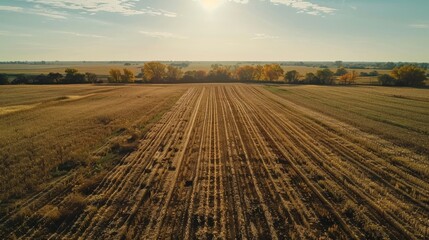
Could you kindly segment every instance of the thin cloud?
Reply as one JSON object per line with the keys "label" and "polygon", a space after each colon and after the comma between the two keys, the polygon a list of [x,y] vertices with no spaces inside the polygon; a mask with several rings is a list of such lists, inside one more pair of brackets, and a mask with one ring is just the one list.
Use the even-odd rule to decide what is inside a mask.
{"label": "thin cloud", "polygon": [[276,5],[285,5],[294,8],[298,10],[298,13],[305,13],[310,15],[314,15],[333,14],[337,9],[329,7],[319,5],[308,1],[298,0],[270,0],[270,2]]}
{"label": "thin cloud", "polygon": [[34,35],[22,33],[15,33],[7,31],[0,31],[0,36],[13,37],[31,37]]}
{"label": "thin cloud", "polygon": [[131,15],[140,15],[144,14],[154,16],[158,16],[175,17],[178,15],[172,12],[154,8],[148,7],[141,9],[137,9],[136,4],[137,0],[28,0],[26,1],[38,4],[42,4],[48,7],[58,8],[72,10],[82,11],[91,13],[102,12],[118,13],[124,15],[130,16]]}
{"label": "thin cloud", "polygon": [[57,33],[69,35],[80,37],[98,38],[108,38],[105,36],[98,35],[92,34],[87,34],[75,32],[63,31],[54,31]]}
{"label": "thin cloud", "polygon": [[66,13],[55,11],[51,9],[44,8],[38,5],[32,8],[24,8],[13,6],[6,6],[2,5],[4,6],[0,6],[0,11],[7,11],[19,13],[37,15],[55,19],[66,19]]}
{"label": "thin cloud", "polygon": [[264,33],[258,33],[254,35],[251,39],[256,40],[274,39],[278,39],[279,38],[278,36],[274,36],[268,35]]}
{"label": "thin cloud", "polygon": [[167,38],[174,39],[187,39],[187,37],[178,35],[172,33],[166,32],[156,32],[142,31],[138,31],[142,34],[150,37],[164,39],[169,39]]}
{"label": "thin cloud", "polygon": [[6,6],[2,5],[1,7],[0,5],[0,11],[6,11],[19,12],[23,12],[23,8],[14,6]]}
{"label": "thin cloud", "polygon": [[425,24],[412,24],[408,26],[411,28],[420,29],[429,29],[429,25]]}

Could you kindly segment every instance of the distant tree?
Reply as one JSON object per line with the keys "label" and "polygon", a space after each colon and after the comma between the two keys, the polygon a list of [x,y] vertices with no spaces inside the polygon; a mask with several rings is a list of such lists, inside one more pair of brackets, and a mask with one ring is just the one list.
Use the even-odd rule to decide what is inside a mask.
{"label": "distant tree", "polygon": [[263,79],[264,73],[264,69],[262,65],[256,65],[254,68],[254,74],[253,79],[257,81],[259,81]]}
{"label": "distant tree", "polygon": [[79,73],[77,69],[67,68],[65,71],[66,75],[65,76],[62,80],[63,83],[68,84],[72,84],[85,83],[86,81],[85,75],[80,73]]}
{"label": "distant tree", "polygon": [[209,72],[207,76],[207,79],[213,81],[228,81],[232,80],[232,74],[229,66],[225,66],[218,64],[214,64]]}
{"label": "distant tree", "polygon": [[98,78],[96,74],[88,72],[86,72],[85,75],[86,77],[86,81],[92,83],[96,83],[98,82]]}
{"label": "distant tree", "polygon": [[403,86],[420,86],[424,85],[424,81],[426,80],[426,71],[423,69],[414,65],[402,65],[404,66],[394,68],[392,72],[392,74],[397,80],[397,84]]}
{"label": "distant tree", "polygon": [[247,65],[239,67],[236,70],[236,75],[238,80],[241,81],[249,81],[254,80],[255,72],[255,67]]}
{"label": "distant tree", "polygon": [[182,79],[185,81],[190,82],[201,81],[205,80],[206,76],[207,76],[207,72],[203,70],[197,70],[199,71],[192,70],[194,71],[186,71],[184,74]]}
{"label": "distant tree", "polygon": [[378,71],[372,71],[367,74],[370,76],[378,76],[379,75]]}
{"label": "distant tree", "polygon": [[122,77],[121,70],[119,69],[111,69],[109,72],[109,82],[118,83],[122,81]]}
{"label": "distant tree", "polygon": [[267,80],[271,81],[275,81],[279,79],[284,73],[284,71],[279,64],[267,64],[263,66],[264,71],[264,75]]}
{"label": "distant tree", "polygon": [[207,76],[207,72],[203,70],[197,70],[195,73],[195,79],[200,81],[205,79]]}
{"label": "distant tree", "polygon": [[14,84],[26,84],[30,83],[30,78],[25,75],[21,74],[19,75],[17,75],[15,79],[10,83]]}
{"label": "distant tree", "polygon": [[124,68],[123,71],[123,75],[121,77],[122,82],[126,83],[130,83],[135,81],[135,77],[133,72],[131,70]]}
{"label": "distant tree", "polygon": [[59,73],[54,73],[52,72],[47,75],[47,80],[46,84],[61,83],[63,79],[63,75]]}
{"label": "distant tree", "polygon": [[325,69],[316,71],[316,75],[318,79],[320,84],[329,85],[331,85],[335,83],[334,73],[329,69],[327,68]]}
{"label": "distant tree", "polygon": [[9,84],[8,76],[5,74],[0,74],[0,85],[5,85]]}
{"label": "distant tree", "polygon": [[183,74],[182,70],[178,67],[170,65],[168,65],[167,68],[166,75],[166,79],[169,81],[176,81],[182,78]]}
{"label": "distant tree", "polygon": [[341,61],[335,61],[334,63],[337,67],[338,68],[342,68],[343,66],[343,62]]}
{"label": "distant tree", "polygon": [[355,81],[357,77],[357,72],[353,70],[353,71],[350,72],[345,74],[340,77],[340,83],[345,84],[353,84]]}
{"label": "distant tree", "polygon": [[360,76],[363,77],[374,77],[379,75],[378,71],[372,71],[370,72],[360,72]]}
{"label": "distant tree", "polygon": [[48,82],[47,78],[45,74],[42,74],[35,76],[33,82],[35,84],[46,84]]}
{"label": "distant tree", "polygon": [[310,72],[306,74],[303,81],[305,82],[303,83],[310,84],[320,84],[320,81],[319,80],[315,74]]}
{"label": "distant tree", "polygon": [[392,86],[396,85],[396,79],[392,76],[388,74],[383,74],[379,76],[378,75],[378,80],[381,85],[386,86]]}
{"label": "distant tree", "polygon": [[385,66],[382,66],[382,68],[390,70],[396,67],[396,64],[392,62],[388,62],[383,65]]}
{"label": "distant tree", "polygon": [[300,75],[298,71],[294,70],[286,72],[284,79],[289,83],[293,83],[295,84],[299,82]]}
{"label": "distant tree", "polygon": [[349,72],[343,67],[339,68],[338,68],[335,74],[335,76],[343,76],[347,74]]}
{"label": "distant tree", "polygon": [[167,66],[159,62],[147,62],[149,63],[145,63],[142,69],[144,80],[149,81],[156,81],[158,82],[163,80],[166,76],[166,70]]}

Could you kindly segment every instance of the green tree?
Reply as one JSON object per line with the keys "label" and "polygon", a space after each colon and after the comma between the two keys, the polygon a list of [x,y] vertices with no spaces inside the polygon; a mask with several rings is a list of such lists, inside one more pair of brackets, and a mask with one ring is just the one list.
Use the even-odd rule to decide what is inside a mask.
{"label": "green tree", "polygon": [[321,85],[322,84],[327,85],[331,85],[335,83],[334,72],[327,68],[320,70],[317,71],[316,75]]}
{"label": "green tree", "polygon": [[335,76],[343,76],[347,74],[349,72],[343,67],[339,68],[338,68],[335,74]]}
{"label": "green tree", "polygon": [[86,83],[86,79],[84,74],[79,73],[77,69],[67,68],[65,71],[66,75],[63,80],[63,83],[68,84]]}
{"label": "green tree", "polygon": [[284,79],[289,83],[298,83],[299,81],[300,76],[299,72],[295,70],[291,70],[291,71],[286,72]]}
{"label": "green tree", "polygon": [[232,79],[232,75],[231,70],[229,66],[225,66],[218,64],[213,64],[211,69],[207,76],[207,79],[211,81],[229,81]]}
{"label": "green tree", "polygon": [[8,76],[5,74],[0,74],[0,85],[4,85],[9,84]]}
{"label": "green tree", "polygon": [[426,71],[423,69],[414,65],[405,65],[403,66],[394,68],[392,72],[392,75],[397,79],[397,83],[398,85],[407,86],[420,86],[424,85],[424,81],[426,80],[426,76],[425,75]]}
{"label": "green tree", "polygon": [[316,75],[315,74],[310,72],[311,73],[307,73],[304,78],[304,83],[309,84],[320,84],[320,82]]}
{"label": "green tree", "polygon": [[381,74],[383,75],[379,75],[378,78],[379,83],[384,86],[392,86],[396,85],[396,79],[392,76],[388,74]]}

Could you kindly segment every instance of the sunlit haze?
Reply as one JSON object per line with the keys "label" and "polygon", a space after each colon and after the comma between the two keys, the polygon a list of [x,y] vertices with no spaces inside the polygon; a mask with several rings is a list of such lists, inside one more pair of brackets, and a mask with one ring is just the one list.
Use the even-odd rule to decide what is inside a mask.
{"label": "sunlit haze", "polygon": [[366,61],[411,61],[424,62],[429,61],[429,48],[427,44],[429,40],[429,1],[424,0],[403,1],[399,0],[200,0],[20,0],[2,0],[0,4],[0,61],[30,60],[177,60],[238,61],[242,60],[255,61],[317,61],[321,60]]}

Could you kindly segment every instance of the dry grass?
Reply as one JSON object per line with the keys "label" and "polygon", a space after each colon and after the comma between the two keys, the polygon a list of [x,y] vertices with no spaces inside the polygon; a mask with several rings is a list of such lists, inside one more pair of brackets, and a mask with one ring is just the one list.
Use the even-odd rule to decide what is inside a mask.
{"label": "dry grass", "polygon": [[429,153],[429,91],[425,89],[378,87],[335,87],[313,86],[283,86],[281,87],[269,87],[269,89],[283,97],[295,103],[337,118],[369,132],[378,134],[393,140],[397,143],[404,146],[413,147],[422,152]]}
{"label": "dry grass", "polygon": [[[165,96],[174,92],[181,96],[171,108],[138,108],[142,101],[138,100],[132,105],[134,93],[143,89],[125,87],[112,89],[73,101],[62,100],[55,104],[74,111],[93,105],[100,101],[108,104],[84,113],[102,127],[115,127],[103,145],[90,152],[87,158],[67,154],[66,148],[57,148],[56,153],[66,159],[54,168],[60,176],[50,181],[48,187],[16,203],[0,220],[0,236],[25,238],[91,238],[166,239],[172,236],[182,239],[192,238],[219,239],[428,239],[429,167],[427,154],[418,153],[415,149],[425,149],[425,145],[410,148],[402,147],[411,135],[401,136],[399,129],[418,130],[416,137],[421,139],[427,128],[427,90],[372,87],[340,87],[296,86],[268,87],[251,84],[197,84],[193,85],[165,86],[157,91],[155,85],[143,94],[149,97],[144,103],[157,103]],[[3,116],[27,115],[42,119],[43,114],[35,116],[40,107]],[[69,118],[76,127],[82,124],[76,119],[85,118],[79,114],[79,118]],[[395,131],[392,136],[386,135],[385,130]],[[147,115],[152,117],[146,120],[136,119]],[[379,123],[378,130],[369,120]],[[52,108],[52,102],[48,101],[46,109]],[[76,94],[60,94],[67,97]],[[125,156],[117,161],[117,155]]]}
{"label": "dry grass", "polygon": [[[2,111],[0,117],[0,200],[5,201],[12,197],[19,198],[25,194],[40,189],[40,183],[48,182],[54,177],[62,176],[74,168],[93,164],[94,160],[94,151],[105,145],[111,138],[128,132],[137,133],[142,132],[145,125],[160,112],[167,110],[183,92],[183,88],[170,88],[166,86],[114,86],[86,86],[18,86],[2,87],[0,97],[0,107]],[[120,147],[123,153],[132,143]],[[95,158],[105,157],[99,154]]]}

